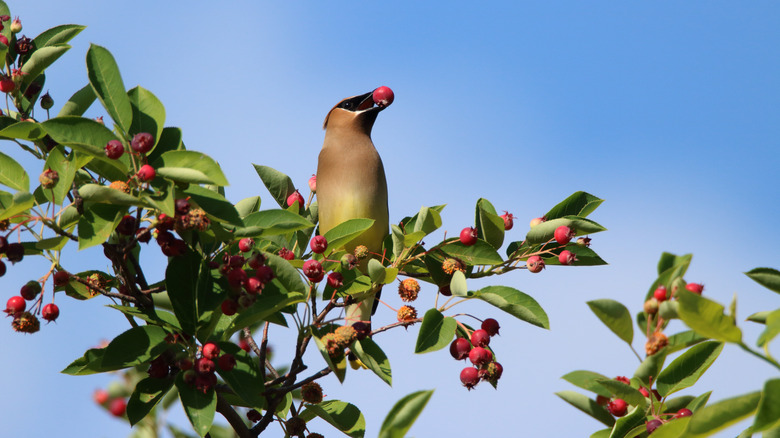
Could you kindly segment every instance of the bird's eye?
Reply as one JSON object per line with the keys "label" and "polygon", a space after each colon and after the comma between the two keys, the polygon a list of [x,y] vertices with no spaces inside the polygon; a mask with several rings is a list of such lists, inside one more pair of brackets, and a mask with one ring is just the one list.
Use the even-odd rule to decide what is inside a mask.
{"label": "bird's eye", "polygon": [[339,106],[344,109],[348,109],[348,110],[352,108],[352,103],[349,101],[344,101],[346,102],[341,102],[343,103]]}

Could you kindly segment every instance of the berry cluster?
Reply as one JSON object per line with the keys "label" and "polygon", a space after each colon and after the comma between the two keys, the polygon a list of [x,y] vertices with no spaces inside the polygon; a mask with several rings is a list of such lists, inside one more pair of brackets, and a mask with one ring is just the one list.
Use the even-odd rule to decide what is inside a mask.
{"label": "berry cluster", "polygon": [[[200,352],[200,356],[196,357],[194,361],[189,357],[182,358],[177,362],[178,368],[184,372],[183,378],[186,383],[193,386],[200,391],[206,393],[216,385],[217,381],[216,372],[218,366],[220,370],[227,372],[231,371],[236,365],[236,358],[231,354],[222,352],[217,344],[209,342],[203,345]],[[149,373],[150,377],[157,378],[164,378],[168,376],[169,372],[169,365],[160,357],[150,363]],[[156,365],[157,360],[161,360],[161,363]]]}
{"label": "berry cluster", "polygon": [[483,379],[495,385],[503,373],[503,368],[500,363],[496,362],[490,349],[487,348],[492,337],[499,333],[499,324],[495,319],[489,318],[483,321],[480,329],[474,330],[468,339],[461,337],[456,338],[450,345],[450,354],[457,360],[464,360],[468,358],[473,365],[461,370],[460,379],[463,385],[469,390],[475,387]]}
{"label": "berry cluster", "polygon": [[221,307],[223,314],[230,316],[253,305],[267,283],[273,280],[275,276],[273,269],[266,264],[266,258],[262,253],[254,251],[248,258],[243,254],[254,250],[254,240],[250,238],[244,238],[239,241],[237,246],[241,253],[232,255],[226,251],[223,255],[221,264],[213,263],[213,267],[217,269],[225,277],[230,288],[227,298],[222,302]]}
{"label": "berry cluster", "polygon": [[107,390],[98,389],[93,392],[93,399],[95,403],[105,408],[113,415],[117,417],[123,417],[126,411],[127,403],[123,397],[119,396],[112,397]]}
{"label": "berry cluster", "polygon": [[[656,353],[668,345],[668,337],[662,332],[664,319],[657,315],[662,302],[670,300],[677,299],[677,291],[680,285],[674,285],[670,294],[666,286],[662,285],[658,285],[654,291],[653,296],[644,303],[643,310],[647,314],[648,332],[648,339],[645,345],[645,351],[648,356]],[[704,288],[703,284],[697,283],[686,283],[684,287],[689,291],[696,294],[701,295]],[[651,324],[655,318],[655,328],[651,331]]]}
{"label": "berry cluster", "polygon": [[[646,428],[648,435],[653,433],[658,427],[667,422],[679,418],[692,416],[693,412],[689,409],[683,408],[673,414],[669,413],[655,416],[655,414],[653,419],[646,422]],[[622,417],[626,415],[629,405],[625,400],[618,398],[610,398],[599,395],[596,400],[598,404],[606,407],[610,414],[616,417]],[[641,386],[637,389],[643,396],[649,399],[651,391],[656,402],[660,402],[662,398],[658,391],[654,389],[650,390],[645,387]],[[618,376],[613,379],[627,385],[631,386],[631,380],[624,376]]]}
{"label": "berry cluster", "polygon": [[[59,307],[52,302],[42,306],[42,285],[38,281],[32,280],[22,286],[18,295],[10,297],[7,301],[5,312],[7,316],[12,317],[12,328],[16,331],[26,333],[36,333],[40,328],[40,322],[36,314],[40,313],[41,317],[48,322],[55,321],[59,316]],[[23,257],[24,249],[20,243],[8,243],[6,237],[0,235],[0,257],[4,254],[13,263],[21,261]],[[6,266],[0,259],[0,277],[6,273]],[[31,309],[37,309],[29,312],[27,301],[33,302]]]}

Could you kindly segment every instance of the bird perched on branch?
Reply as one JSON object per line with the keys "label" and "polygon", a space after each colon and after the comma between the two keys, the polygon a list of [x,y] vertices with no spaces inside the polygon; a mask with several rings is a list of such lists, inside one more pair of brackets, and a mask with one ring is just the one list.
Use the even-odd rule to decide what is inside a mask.
{"label": "bird perched on branch", "polygon": [[[331,109],[324,121],[325,136],[323,147],[319,155],[316,179],[317,187],[316,192],[319,211],[319,233],[323,234],[343,222],[355,218],[367,218],[375,220],[373,225],[344,249],[352,253],[357,245],[365,245],[371,253],[380,253],[384,238],[388,235],[389,225],[388,200],[386,178],[382,161],[371,139],[371,131],[378,114],[393,101],[393,92],[387,87],[380,87],[371,92],[343,99]],[[346,308],[346,318],[348,325],[360,321],[370,321],[375,296],[370,296],[360,302]],[[358,266],[366,274],[367,258]]]}

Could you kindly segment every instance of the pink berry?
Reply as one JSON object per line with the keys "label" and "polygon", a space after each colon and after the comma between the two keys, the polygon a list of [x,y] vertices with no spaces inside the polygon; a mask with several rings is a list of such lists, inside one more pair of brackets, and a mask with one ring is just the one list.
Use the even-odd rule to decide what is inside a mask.
{"label": "pink berry", "polygon": [[652,434],[655,430],[663,424],[663,422],[659,419],[652,419],[646,423],[646,430],[648,434],[648,435]]}
{"label": "pink berry", "polygon": [[627,385],[630,385],[630,379],[624,376],[617,376],[613,379],[619,382],[623,383]]}
{"label": "pink berry", "polygon": [[221,305],[221,309],[223,314],[228,316],[232,316],[237,312],[238,308],[238,304],[235,300],[227,298],[223,301]]}
{"label": "pink berry", "polygon": [[144,154],[150,151],[154,145],[155,138],[149,133],[143,132],[135,135],[131,141],[131,148],[136,152]]}
{"label": "pink berry", "polygon": [[[15,84],[13,80],[10,76],[4,76],[0,81],[0,91],[4,93],[9,93],[13,92],[15,88]],[[7,39],[4,35],[0,35],[0,41],[7,45]]]}
{"label": "pink berry", "polygon": [[262,292],[263,284],[259,278],[255,277],[248,277],[244,284],[244,287],[247,293],[254,295]]}
{"label": "pink berry", "polygon": [[[262,266],[264,266],[266,260],[264,256],[260,253],[256,253],[252,255],[248,261],[249,267],[256,270],[258,269]],[[253,240],[252,245],[254,245],[254,241]]]}
{"label": "pink berry", "polygon": [[691,410],[686,408],[681,408],[674,416],[674,418],[678,418],[687,417],[691,416],[693,414]]}
{"label": "pink berry", "polygon": [[308,180],[308,184],[311,191],[312,192],[316,192],[316,175],[312,175],[312,177]]}
{"label": "pink berry", "polygon": [[545,268],[545,264],[543,260],[540,256],[532,256],[527,259],[526,265],[528,270],[533,273],[539,273]]}
{"label": "pink berry", "polygon": [[495,335],[499,334],[499,330],[500,328],[499,324],[495,319],[491,318],[487,318],[482,322],[481,327],[484,330],[491,336],[495,336]]}
{"label": "pink berry", "polygon": [[317,235],[312,238],[310,242],[310,247],[313,252],[319,254],[323,253],[327,249],[328,245],[327,239],[322,235]]}
{"label": "pink berry", "polygon": [[503,219],[504,223],[504,226],[506,231],[511,230],[513,227],[513,221],[515,217],[510,213],[506,211],[505,211],[503,215],[499,216]]}
{"label": "pink berry", "polygon": [[111,401],[109,405],[109,412],[113,415],[117,417],[122,417],[125,413],[127,404],[123,398],[118,398]]}
{"label": "pink berry", "polygon": [[469,353],[472,347],[468,340],[464,338],[457,338],[451,343],[450,348],[450,353],[454,359],[459,360],[464,360],[469,357]]}
{"label": "pink berry", "polygon": [[469,353],[469,359],[473,364],[477,366],[481,366],[488,363],[492,361],[492,353],[488,350],[482,347],[474,347]]}
{"label": "pink berry", "polygon": [[645,397],[649,398],[649,392],[646,388],[642,387],[640,387],[639,390],[640,393]]}
{"label": "pink berry", "polygon": [[482,329],[479,329],[472,332],[470,340],[472,345],[476,347],[486,347],[490,342],[490,335],[487,331]]}
{"label": "pink berry", "polygon": [[205,374],[213,372],[215,368],[215,363],[211,360],[205,357],[201,357],[196,360],[195,365],[195,370],[200,374]]}
{"label": "pink berry", "polygon": [[228,284],[235,289],[241,288],[248,279],[248,275],[243,269],[237,268],[235,269],[231,269],[228,273],[227,278],[228,276]]}
{"label": "pink berry", "polygon": [[293,204],[298,203],[298,207],[301,208],[304,206],[304,201],[305,203],[303,196],[298,192],[300,191],[296,190],[291,194],[289,195],[287,199],[287,203],[288,207],[292,206]]}
{"label": "pink berry", "polygon": [[238,246],[238,247],[241,252],[250,252],[254,245],[254,240],[251,238],[244,238],[239,241]]}
{"label": "pink berry", "polygon": [[209,343],[204,344],[202,348],[202,353],[204,358],[210,359],[214,359],[218,357],[220,353],[220,349],[218,345],[212,342],[207,342]]}
{"label": "pink berry", "polygon": [[136,175],[140,182],[147,182],[153,180],[156,176],[156,170],[150,165],[146,164],[141,167]]}
{"label": "pink berry", "polygon": [[575,236],[575,232],[567,226],[559,226],[554,233],[554,237],[557,242],[561,245],[565,245],[570,242],[571,239]]}
{"label": "pink berry", "polygon": [[667,300],[668,296],[667,295],[667,290],[665,286],[661,285],[659,285],[653,294],[657,301],[661,302]]}
{"label": "pink berry", "polygon": [[697,283],[687,283],[685,287],[688,290],[696,294],[701,295],[703,291],[704,287],[703,284]]}
{"label": "pink berry", "polygon": [[231,371],[236,365],[236,359],[232,354],[226,353],[219,357],[217,364],[220,369],[224,371]]}
{"label": "pink berry", "polygon": [[70,275],[71,274],[66,271],[60,270],[62,271],[57,271],[53,276],[53,280],[55,287],[59,287],[68,284],[68,283],[70,279]]}
{"label": "pink berry", "polygon": [[108,392],[102,389],[96,389],[93,393],[93,401],[97,404],[102,405],[108,402],[108,401],[110,397]]}
{"label": "pink berry", "polygon": [[[4,44],[5,46],[9,46],[9,42],[7,37],[5,35],[1,35],[0,33],[0,43]],[[4,91],[1,89],[0,87],[0,91]]]}
{"label": "pink berry", "polygon": [[330,272],[327,277],[327,285],[333,289],[337,289],[343,285],[343,275],[338,272]]}
{"label": "pink berry", "polygon": [[385,86],[381,86],[373,91],[373,99],[375,104],[380,107],[386,107],[393,103],[394,99],[394,93],[389,87]]}
{"label": "pink berry", "polygon": [[59,309],[57,305],[53,303],[50,303],[45,305],[42,309],[42,318],[48,321],[54,321],[58,318],[59,314]]}
{"label": "pink berry", "polygon": [[286,248],[282,248],[278,251],[278,255],[282,258],[289,261],[294,259],[295,258],[295,254],[290,250]]}
{"label": "pink berry", "polygon": [[251,348],[247,340],[243,338],[241,338],[238,344],[240,348],[246,352],[249,352]]}
{"label": "pink berry", "polygon": [[559,255],[559,262],[563,265],[569,265],[573,263],[573,262],[577,260],[576,256],[570,251],[568,250],[563,250]]}
{"label": "pink berry", "polygon": [[7,300],[7,305],[5,311],[7,314],[12,315],[23,312],[26,308],[26,302],[23,297],[19,296],[13,296]]}
{"label": "pink berry", "polygon": [[110,159],[114,159],[114,160],[119,158],[123,155],[124,151],[124,147],[120,140],[111,140],[106,144],[105,148],[105,152],[106,156]]}
{"label": "pink berry", "polygon": [[478,370],[473,367],[466,367],[461,371],[460,375],[460,379],[463,385],[469,390],[473,388],[478,384],[480,379]]}
{"label": "pink berry", "polygon": [[476,229],[472,227],[466,227],[461,231],[460,236],[460,242],[465,245],[468,246],[474,245],[477,242],[478,234]]}
{"label": "pink berry", "polygon": [[627,412],[628,405],[627,402],[622,399],[614,399],[607,404],[607,409],[613,416],[620,417],[624,416]]}
{"label": "pink berry", "polygon": [[319,261],[313,260],[307,260],[303,265],[303,271],[304,275],[312,281],[315,282],[321,281],[323,277],[323,271],[322,266]]}

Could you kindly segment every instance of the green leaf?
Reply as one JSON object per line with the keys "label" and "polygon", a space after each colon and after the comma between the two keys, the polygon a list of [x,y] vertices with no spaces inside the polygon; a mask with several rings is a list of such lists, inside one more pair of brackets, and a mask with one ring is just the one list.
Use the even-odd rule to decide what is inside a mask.
{"label": "green leaf", "polygon": [[75,152],[71,153],[65,157],[63,146],[57,146],[50,151],[43,169],[51,169],[59,173],[59,181],[54,188],[43,191],[47,199],[57,204],[62,204],[66,198],[67,193],[71,190],[72,183],[78,169],[82,167],[91,160],[91,157]]}
{"label": "green leaf", "polygon": [[708,341],[695,345],[674,360],[664,369],[660,373],[656,381],[656,387],[660,394],[664,397],[672,393],[692,386],[710,366],[722,351],[724,344],[719,342],[712,341]]}
{"label": "green leaf", "polygon": [[372,258],[368,262],[368,272],[372,282],[379,284],[384,284],[387,278],[387,269],[377,260]]}
{"label": "green leaf", "polygon": [[178,321],[174,315],[166,311],[158,309],[143,309],[136,307],[132,307],[117,305],[108,305],[107,307],[113,308],[127,315],[141,319],[151,324],[157,325],[168,328],[172,330],[180,331],[181,329]]}
{"label": "green leaf", "polygon": [[684,418],[674,419],[674,421],[670,421],[663,424],[653,432],[653,438],[676,438],[685,437],[684,432],[690,420],[690,417],[682,417]]}
{"label": "green leaf", "polygon": [[478,239],[475,245],[467,246],[458,241],[442,246],[441,249],[444,253],[450,256],[461,260],[469,265],[492,265],[501,264],[503,260],[498,252],[488,243]]}
{"label": "green leaf", "polygon": [[[41,124],[46,131],[56,142],[90,154],[96,157],[105,157],[105,145],[112,140],[118,140],[116,136],[106,127],[101,123],[91,119],[75,116],[63,116],[47,120]],[[112,165],[118,168],[124,168],[124,173],[128,173],[126,167],[120,160],[110,160]]]}
{"label": "green leaf", "polygon": [[605,325],[622,340],[630,345],[633,341],[633,327],[631,315],[628,309],[622,304],[614,300],[608,299],[600,299],[587,302],[588,306]]}
{"label": "green leaf", "polygon": [[668,337],[668,344],[665,350],[667,354],[670,354],[683,349],[699,343],[708,339],[708,338],[700,335],[694,331],[690,330],[680,332]]}
{"label": "green leaf", "polygon": [[637,389],[617,380],[608,378],[604,379],[600,379],[596,382],[601,385],[617,398],[623,399],[631,405],[641,407],[639,408],[644,408],[647,402],[646,398]]}
{"label": "green leaf", "polygon": [[266,257],[266,264],[271,267],[275,275],[276,279],[282,286],[287,293],[292,292],[298,292],[302,294],[307,293],[309,288],[302,279],[298,270],[293,267],[288,261],[274,254],[266,252],[262,254]]}
{"label": "green leaf", "polygon": [[762,393],[758,391],[723,400],[697,410],[694,416],[690,417],[690,421],[687,428],[686,437],[702,437],[709,436],[734,424],[752,415],[757,409]]}
{"label": "green leaf", "polygon": [[662,368],[667,355],[667,349],[665,348],[658,352],[645,358],[636,370],[633,376],[643,382],[646,386],[650,386],[650,380],[654,381],[659,374]]}
{"label": "green leaf", "polygon": [[323,327],[319,329],[315,329],[313,338],[322,357],[328,366],[340,382],[343,383],[346,372],[346,355],[341,352],[340,357],[331,357],[325,345],[321,339],[327,332],[328,327]]}
{"label": "green leaf", "polygon": [[268,190],[280,207],[287,208],[287,197],[295,191],[295,187],[291,179],[287,175],[267,166],[262,166],[253,164],[254,168]]}
{"label": "green leaf", "polygon": [[780,293],[780,271],[772,268],[767,268],[756,268],[745,273],[749,277],[766,288],[775,292]]}
{"label": "green leaf", "polygon": [[404,397],[397,402],[390,411],[384,421],[380,429],[379,438],[403,438],[416,420],[428,402],[433,393],[433,390],[425,390],[412,393]]}
{"label": "green leaf", "polygon": [[629,432],[638,427],[644,425],[646,419],[645,410],[641,408],[635,407],[626,415],[617,419],[613,428],[612,432],[609,437],[612,438],[622,438],[632,436]]}
{"label": "green leaf", "polygon": [[126,410],[131,426],[142,420],[162,399],[174,385],[173,379],[169,378],[162,379],[149,377],[142,380],[137,383],[135,389],[129,399]]}
{"label": "green leaf", "polygon": [[194,203],[201,208],[208,214],[220,220],[230,224],[240,226],[244,225],[240,215],[232,203],[216,192],[203,187],[191,184],[188,188],[184,190],[184,193],[189,196]]}
{"label": "green leaf", "polygon": [[458,270],[453,273],[450,283],[450,291],[454,296],[458,296],[465,297],[469,296],[467,282],[464,272]]}
{"label": "green leaf", "polygon": [[259,295],[255,304],[249,308],[242,311],[231,323],[225,333],[227,337],[238,330],[264,320],[288,306],[306,301],[306,295],[299,292],[291,292],[287,294],[274,294],[264,289],[263,294]]}
{"label": "green leaf", "polygon": [[236,237],[259,236],[269,236],[289,233],[314,227],[312,223],[299,215],[286,210],[277,209],[273,210],[264,210],[250,214],[243,219],[245,227],[236,229]]}
{"label": "green leaf", "polygon": [[182,328],[185,333],[196,334],[196,325],[198,320],[197,299],[197,283],[199,275],[201,259],[195,255],[189,253],[184,255],[170,258],[166,271],[165,278],[166,289],[170,298],[173,310]]}
{"label": "green leaf", "polygon": [[27,192],[18,192],[8,199],[5,195],[0,200],[0,204],[2,204],[3,209],[0,213],[0,220],[7,219],[24,212],[32,208],[35,202],[33,195]]}
{"label": "green leaf", "polygon": [[573,391],[562,391],[554,393],[559,397],[571,405],[607,426],[611,427],[615,424],[615,420],[605,407],[598,404],[595,400],[591,399],[584,395]]}
{"label": "green leaf", "polygon": [[503,286],[488,286],[475,292],[473,297],[481,299],[522,320],[542,328],[549,329],[549,321],[547,315],[539,304],[533,298],[514,288]]}
{"label": "green leaf", "polygon": [[328,250],[327,254],[329,254],[336,250],[343,248],[368,229],[373,225],[374,221],[373,219],[360,218],[358,219],[351,219],[344,222],[327,231],[324,235],[328,243]]}
{"label": "green leaf", "polygon": [[34,46],[39,49],[40,48],[68,42],[86,28],[87,26],[71,24],[66,24],[53,27],[43,32],[34,38]]}
{"label": "green leaf", "polygon": [[180,128],[172,127],[166,127],[162,129],[161,134],[154,149],[148,154],[148,162],[153,163],[157,162],[164,153],[176,150],[185,150],[184,146],[182,142],[182,132]]}
{"label": "green leaf", "polygon": [[766,326],[764,331],[762,332],[757,340],[757,345],[763,348],[777,336],[780,332],[780,308],[771,312],[766,316],[765,323]]}
{"label": "green leaf", "polygon": [[304,420],[309,421],[315,416],[319,417],[348,436],[355,438],[362,438],[365,433],[365,420],[359,409],[355,406],[349,403],[337,400],[328,400],[315,405],[311,404],[306,405],[306,409],[300,415]]}
{"label": "green leaf", "polygon": [[0,137],[13,138],[33,141],[38,140],[44,137],[46,133],[42,128],[42,124],[24,121],[22,122],[14,123],[0,130]]}
{"label": "green leaf", "polygon": [[62,55],[72,47],[66,44],[56,44],[43,47],[37,47],[23,64],[21,70],[24,75],[20,89],[26,89],[28,85],[32,82]]}
{"label": "green leaf", "polygon": [[126,212],[126,208],[121,206],[106,204],[92,204],[86,206],[83,213],[78,222],[78,227],[79,249],[81,250],[104,243],[115,229],[119,222]]}
{"label": "green leaf", "polygon": [[265,386],[260,378],[260,373],[256,359],[252,357],[235,344],[231,342],[219,342],[219,346],[223,354],[232,354],[236,360],[236,365],[231,371],[222,371],[217,365],[216,369],[222,378],[244,402],[243,406],[250,407],[260,407],[264,405],[265,400],[262,394],[265,390]]}
{"label": "green leaf", "polygon": [[551,209],[544,217],[548,220],[550,220],[566,216],[575,216],[586,217],[600,205],[604,200],[582,191],[577,191]]}
{"label": "green leaf", "polygon": [[218,163],[208,156],[200,152],[183,150],[175,150],[163,153],[152,165],[156,168],[159,175],[176,181],[200,184],[208,184],[220,186],[225,186],[229,185],[227,180]]}
{"label": "green leaf", "polygon": [[61,373],[75,376],[88,375],[105,372],[111,370],[103,368],[102,364],[105,353],[105,348],[94,348],[86,351],[84,355],[74,361],[61,371]]}
{"label": "green leaf", "polygon": [[235,208],[241,218],[259,210],[261,204],[261,200],[259,196],[252,196],[244,199],[235,204]]}
{"label": "green leaf", "polygon": [[77,190],[84,201],[96,203],[129,206],[146,206],[143,200],[119,190],[110,187],[97,184],[84,184]]}
{"label": "green leaf", "polygon": [[212,425],[216,410],[217,398],[214,389],[210,389],[205,393],[197,389],[192,385],[185,383],[183,377],[184,373],[179,373],[176,378],[175,384],[178,390],[181,403],[190,422],[194,430],[199,436],[204,437],[209,431]]}
{"label": "green leaf", "polygon": [[476,206],[475,221],[475,226],[478,232],[478,237],[489,243],[493,248],[497,250],[502,246],[505,232],[503,219],[497,213],[493,205],[487,199],[481,198],[477,202]]}
{"label": "green leaf", "polygon": [[712,392],[713,391],[709,391],[705,393],[698,396],[688,403],[687,408],[694,412],[706,405]]}
{"label": "green leaf", "polygon": [[419,212],[415,217],[415,219],[413,231],[417,232],[422,231],[426,236],[441,227],[442,223],[441,217],[438,211],[434,208],[422,207]]}
{"label": "green leaf", "polygon": [[771,311],[761,311],[755,313],[751,315],[746,318],[748,321],[756,322],[757,323],[764,324],[766,323],[766,319],[770,312]]}
{"label": "green leaf", "polygon": [[392,385],[392,374],[389,361],[385,354],[381,349],[370,337],[356,341],[352,346],[351,350],[363,364],[376,374],[381,379],[389,385]]}
{"label": "green leaf", "polygon": [[754,432],[764,431],[780,427],[780,379],[770,379],[765,382],[761,398],[759,402],[756,414],[752,428]]}
{"label": "green leaf", "polygon": [[62,107],[60,111],[57,115],[57,117],[68,116],[82,116],[86,111],[90,107],[97,97],[91,85],[88,84],[81,89],[75,92],[70,98]]}
{"label": "green leaf", "polygon": [[577,370],[566,374],[561,378],[581,388],[605,397],[608,397],[612,394],[606,388],[599,383],[599,380],[604,380],[609,378],[605,376],[595,372],[583,370]]}
{"label": "green leaf", "polygon": [[698,333],[704,336],[721,341],[736,343],[741,342],[742,336],[742,332],[735,324],[733,318],[724,314],[724,307],[713,301],[683,289],[678,291],[678,313],[683,322]]}
{"label": "green leaf", "polygon": [[606,230],[606,228],[591,220],[576,216],[565,216],[556,219],[548,220],[533,227],[526,236],[526,240],[532,244],[537,244],[544,243],[554,238],[554,232],[560,226],[567,226],[576,232],[577,235],[592,234]]}
{"label": "green leaf", "polygon": [[119,68],[112,54],[103,47],[92,44],[88,50],[86,58],[89,81],[101,103],[115,124],[124,132],[129,132],[132,121],[133,113],[132,107],[120,74]]}
{"label": "green leaf", "polygon": [[457,324],[456,320],[451,317],[445,317],[439,310],[432,308],[426,312],[423,318],[418,335],[415,347],[415,353],[427,353],[440,350],[448,346],[452,341],[455,335]]}
{"label": "green leaf", "polygon": [[163,328],[153,325],[145,325],[131,328],[113,339],[105,349],[105,353],[103,357],[102,366],[105,369],[109,369],[116,370],[140,364],[148,361],[156,357],[168,348],[168,344],[164,341],[168,333]]}
{"label": "green leaf", "polygon": [[11,157],[0,152],[0,183],[10,188],[18,191],[29,192],[30,188],[29,182],[29,178],[24,168]]}
{"label": "green leaf", "polygon": [[128,91],[128,94],[133,112],[133,118],[129,134],[132,135],[143,132],[150,133],[154,138],[156,143],[160,136],[164,126],[166,114],[164,106],[154,94],[143,88],[138,86]]}

